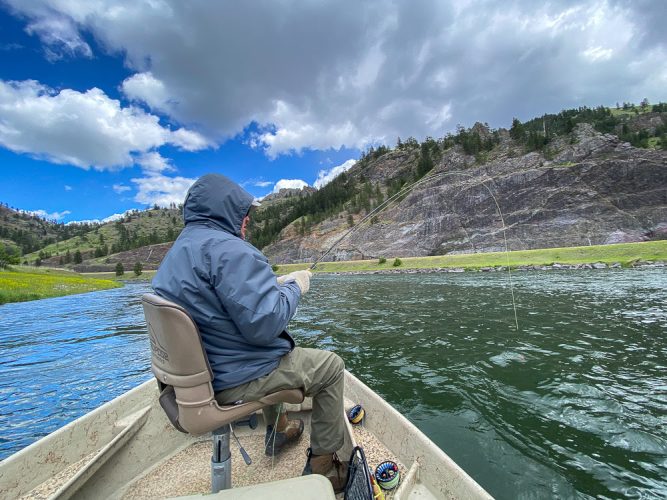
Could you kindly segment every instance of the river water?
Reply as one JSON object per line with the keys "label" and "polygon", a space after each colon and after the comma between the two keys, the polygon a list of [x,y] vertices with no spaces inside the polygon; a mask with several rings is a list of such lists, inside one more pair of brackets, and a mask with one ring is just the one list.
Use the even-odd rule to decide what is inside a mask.
{"label": "river water", "polygon": [[[335,350],[346,360],[346,367],[403,413],[492,494],[499,498],[667,496],[667,269],[527,272],[513,275],[520,331],[516,331],[506,273],[485,273],[315,277],[290,327],[299,345]],[[139,298],[150,286],[136,283],[121,289],[0,306],[0,459],[149,378],[149,350]]]}

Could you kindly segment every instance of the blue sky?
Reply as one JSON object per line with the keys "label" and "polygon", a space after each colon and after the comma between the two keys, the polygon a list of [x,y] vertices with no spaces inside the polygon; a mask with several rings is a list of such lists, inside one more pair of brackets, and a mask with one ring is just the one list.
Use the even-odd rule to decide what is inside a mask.
{"label": "blue sky", "polygon": [[350,166],[361,150],[373,144],[395,144],[397,136],[436,137],[482,120],[495,127],[509,125],[514,116],[524,119],[573,106],[666,100],[667,83],[667,2],[608,0],[540,4],[530,1],[500,2],[380,2],[372,5],[350,1],[293,2],[114,1],[0,0],[0,202],[65,222],[106,218],[129,209],[181,201],[189,185],[204,172],[223,172],[260,197],[282,186],[319,185]]}

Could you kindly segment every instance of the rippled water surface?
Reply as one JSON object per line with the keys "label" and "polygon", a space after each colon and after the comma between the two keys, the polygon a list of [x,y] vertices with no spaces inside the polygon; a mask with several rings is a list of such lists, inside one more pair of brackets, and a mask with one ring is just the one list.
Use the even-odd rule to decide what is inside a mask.
{"label": "rippled water surface", "polygon": [[[520,331],[516,332],[506,274],[464,274],[316,277],[290,328],[300,345],[336,350],[344,358],[349,369],[401,411],[497,498],[667,496],[667,271],[660,269],[526,273],[514,275]],[[133,284],[121,289],[0,307],[0,459],[148,378],[149,347],[138,297],[149,285]]]}

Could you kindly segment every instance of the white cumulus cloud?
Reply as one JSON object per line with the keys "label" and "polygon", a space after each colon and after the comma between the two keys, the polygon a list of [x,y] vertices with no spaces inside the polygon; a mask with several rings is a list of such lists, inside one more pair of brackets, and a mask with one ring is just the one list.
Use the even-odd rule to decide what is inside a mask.
{"label": "white cumulus cloud", "polygon": [[175,169],[171,164],[169,159],[165,158],[156,152],[150,152],[141,155],[137,158],[137,162],[142,168],[145,173],[159,173],[165,171],[174,171]]}
{"label": "white cumulus cloud", "polygon": [[172,203],[180,204],[184,202],[187,191],[196,179],[187,178],[179,176],[173,177],[166,176],[160,173],[154,173],[142,178],[133,178],[132,181],[137,187],[137,193],[134,200],[145,205],[152,205],[156,204],[163,207],[169,206]]}
{"label": "white cumulus cloud", "polygon": [[122,107],[119,101],[110,98],[100,89],[95,88],[82,92],[66,89],[57,91],[32,80],[24,81],[0,81],[0,145],[19,153],[26,153],[45,158],[54,163],[69,164],[86,169],[92,167],[100,170],[124,167],[135,163],[134,155],[147,153],[165,144],[171,144],[189,151],[205,148],[209,143],[198,133],[184,129],[172,130],[159,124],[159,118],[136,107]]}
{"label": "white cumulus cloud", "polygon": [[121,194],[124,192],[129,191],[132,189],[128,186],[123,184],[114,184],[112,187],[113,191],[119,194]]}
{"label": "white cumulus cloud", "polygon": [[275,183],[272,193],[278,193],[282,189],[302,189],[309,185],[305,181],[298,179],[282,179]]}
{"label": "white cumulus cloud", "polygon": [[130,99],[144,102],[154,109],[164,111],[169,111],[169,106],[170,98],[166,88],[162,82],[154,77],[150,71],[143,73],[137,73],[129,77],[122,82],[121,89],[126,96]]}
{"label": "white cumulus cloud", "polygon": [[317,178],[313,184],[314,187],[318,189],[332,181],[335,177],[348,170],[356,164],[356,160],[352,159],[349,159],[342,164],[334,167],[328,170],[319,170]]}

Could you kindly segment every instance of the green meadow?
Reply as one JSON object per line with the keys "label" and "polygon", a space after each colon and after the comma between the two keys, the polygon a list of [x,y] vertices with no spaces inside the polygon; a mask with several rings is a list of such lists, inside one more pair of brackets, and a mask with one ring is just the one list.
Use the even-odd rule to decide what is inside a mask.
{"label": "green meadow", "polygon": [[0,304],[33,300],[75,294],[120,287],[123,284],[113,281],[86,277],[74,272],[58,269],[26,267],[22,266],[13,266],[6,269],[0,269]]}

